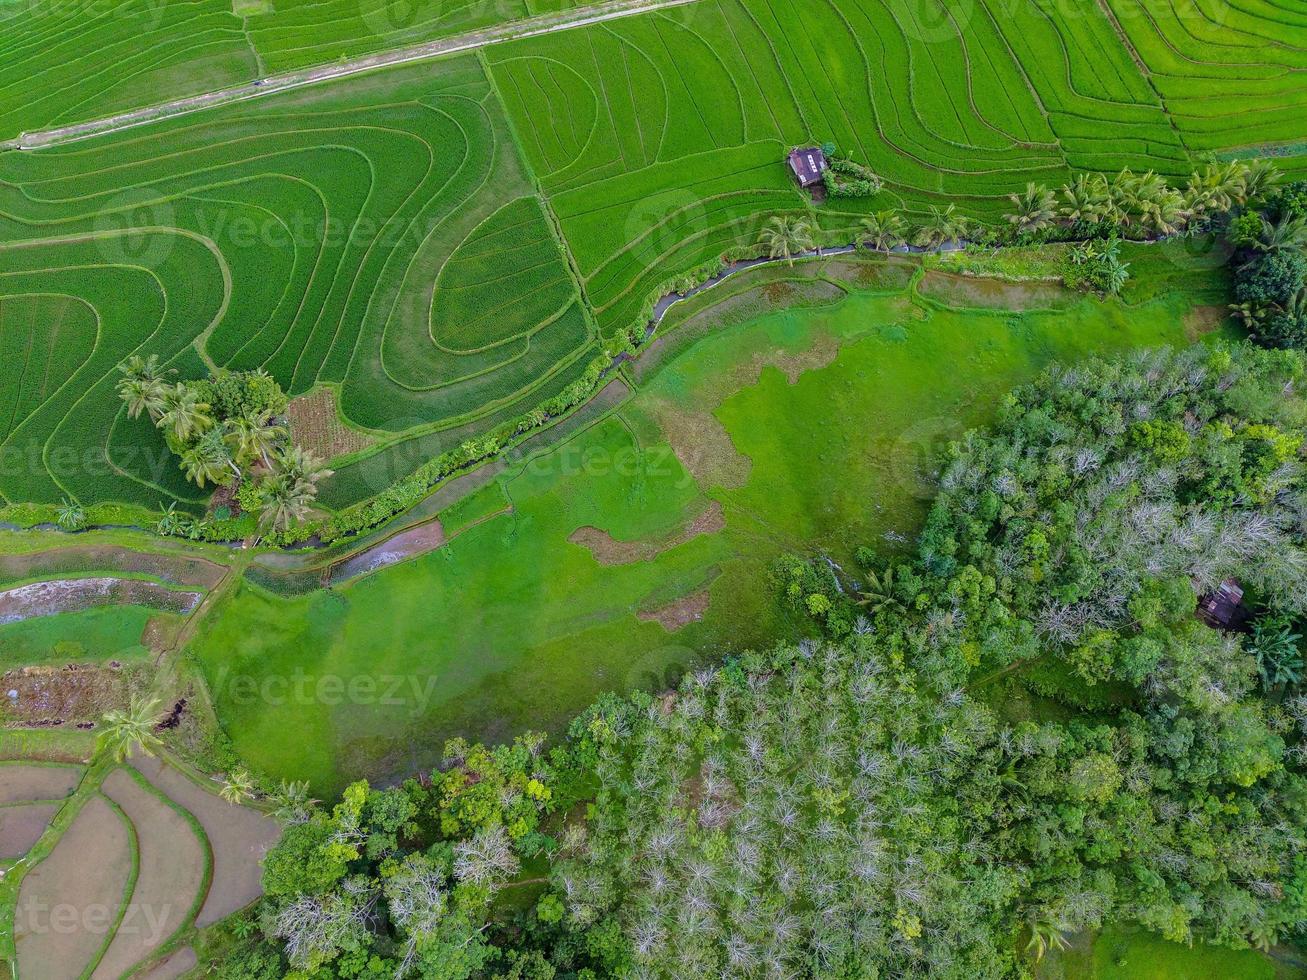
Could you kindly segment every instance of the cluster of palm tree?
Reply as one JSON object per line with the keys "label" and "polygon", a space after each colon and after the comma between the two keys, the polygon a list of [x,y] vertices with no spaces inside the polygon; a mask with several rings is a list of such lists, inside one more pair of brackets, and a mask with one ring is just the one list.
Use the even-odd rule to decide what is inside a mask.
{"label": "cluster of palm tree", "polygon": [[1005,218],[1018,234],[1035,234],[1062,224],[1096,226],[1106,224],[1131,237],[1163,237],[1202,228],[1214,217],[1261,198],[1280,176],[1277,168],[1267,160],[1248,162],[1211,163],[1191,176],[1185,188],[1174,187],[1154,171],[1138,174],[1127,168],[1110,179],[1104,174],[1079,174],[1060,189],[1060,196],[1044,185],[1029,182],[1023,192],[1008,195],[1014,209]]}
{"label": "cluster of palm tree", "polygon": [[119,366],[118,391],[132,419],[147,414],[180,458],[180,465],[187,478],[199,487],[237,484],[250,476],[252,469],[261,468],[265,474],[260,482],[260,525],[280,530],[306,517],[316,499],[319,482],[332,474],[315,455],[289,444],[289,430],[268,410],[253,410],[228,418],[217,418],[196,387],[181,381],[168,382],[156,356],[132,355]]}
{"label": "cluster of palm tree", "polygon": [[[1212,163],[1192,175],[1184,189],[1175,188],[1153,170],[1138,175],[1128,168],[1111,178],[1103,174],[1080,173],[1057,192],[1031,181],[1022,192],[1008,195],[1014,209],[1005,218],[1018,235],[1033,235],[1059,227],[1110,228],[1129,238],[1161,237],[1204,228],[1213,217],[1262,198],[1279,178],[1279,170],[1266,159],[1247,162]],[[861,222],[861,241],[873,249],[888,251],[907,245],[934,250],[962,241],[975,232],[972,222],[951,203],[942,207],[932,205],[924,220],[912,227],[897,208],[877,211]],[[811,218],[777,215],[767,221],[757,243],[767,257],[793,263],[794,257],[817,248],[817,230]]]}

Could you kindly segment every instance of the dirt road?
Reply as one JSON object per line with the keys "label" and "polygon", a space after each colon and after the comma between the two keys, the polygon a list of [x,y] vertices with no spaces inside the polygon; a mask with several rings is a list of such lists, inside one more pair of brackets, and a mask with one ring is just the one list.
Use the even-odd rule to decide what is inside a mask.
{"label": "dirt road", "polygon": [[270,76],[243,85],[192,96],[99,119],[48,130],[21,134],[18,138],[0,143],[0,150],[33,149],[64,144],[304,86],[397,65],[469,51],[512,40],[549,34],[653,11],[691,4],[698,0],[609,0],[599,3],[517,21],[421,44],[382,52],[324,66]]}

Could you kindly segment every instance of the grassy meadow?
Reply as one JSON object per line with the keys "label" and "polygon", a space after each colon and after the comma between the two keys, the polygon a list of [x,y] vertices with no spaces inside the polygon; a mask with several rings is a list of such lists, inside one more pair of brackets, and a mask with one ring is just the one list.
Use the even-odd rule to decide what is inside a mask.
{"label": "grassy meadow", "polygon": [[634,365],[634,395],[556,447],[511,462],[491,483],[441,513],[448,541],[434,551],[328,590],[286,598],[246,581],[205,618],[191,650],[207,678],[219,716],[241,755],[270,775],[309,778],[324,792],[361,773],[379,777],[433,764],[445,738],[459,733],[498,740],[530,727],[554,730],[602,691],[660,687],[688,664],[790,635],[802,624],[777,606],[768,573],[773,559],[786,552],[821,553],[844,565],[863,543],[890,552],[912,539],[933,493],[932,475],[944,443],[990,418],[1001,396],[1052,360],[1190,339],[1185,317],[1206,295],[1163,291],[1132,306],[1026,286],[959,287],[907,262],[826,260],[744,274],[677,308],[666,335]]}

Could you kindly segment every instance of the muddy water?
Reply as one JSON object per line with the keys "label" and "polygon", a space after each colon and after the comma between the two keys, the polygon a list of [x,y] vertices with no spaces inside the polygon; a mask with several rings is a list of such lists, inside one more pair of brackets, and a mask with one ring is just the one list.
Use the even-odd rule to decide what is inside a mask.
{"label": "muddy water", "polygon": [[338,584],[353,578],[425,553],[440,547],[445,541],[445,534],[439,521],[432,521],[397,534],[378,545],[340,563],[332,568],[330,574],[330,584]]}
{"label": "muddy water", "polygon": [[182,614],[191,612],[202,598],[202,593],[170,590],[153,582],[105,577],[96,577],[39,582],[0,591],[0,625],[33,618],[112,605],[139,605]]}

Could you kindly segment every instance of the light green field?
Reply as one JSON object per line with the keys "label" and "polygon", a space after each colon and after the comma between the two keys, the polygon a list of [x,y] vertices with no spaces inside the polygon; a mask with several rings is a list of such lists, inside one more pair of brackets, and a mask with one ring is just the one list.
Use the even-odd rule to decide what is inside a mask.
{"label": "light green field", "polygon": [[1307,971],[1295,966],[1301,954],[1290,948],[1279,950],[1280,956],[1252,950],[1234,950],[1201,944],[1188,946],[1170,942],[1136,927],[1111,926],[1094,936],[1073,936],[1071,948],[1063,952],[1053,951],[1039,966],[1035,974],[1041,980],[1203,980],[1293,980],[1307,975]]}
{"label": "light green field", "polygon": [[25,665],[78,662],[89,657],[98,661],[111,659],[126,660],[145,656],[149,652],[141,642],[147,623],[158,611],[138,606],[115,606],[37,618],[27,621],[0,625],[0,649],[4,649],[4,664],[6,668]]}
{"label": "light green field", "polygon": [[[273,776],[308,777],[325,792],[360,774],[380,776],[433,764],[444,738],[458,733],[499,740],[528,727],[554,729],[603,690],[661,687],[685,664],[771,641],[799,626],[777,609],[768,577],[769,562],[783,551],[821,552],[846,565],[854,548],[869,543],[890,551],[914,535],[933,491],[931,475],[943,443],[989,418],[1001,395],[1055,358],[1189,339],[1181,322],[1197,295],[1164,295],[1134,308],[1062,295],[1063,309],[1021,313],[1003,308],[1032,296],[1026,288],[987,288],[991,310],[943,308],[902,287],[912,267],[828,260],[732,281],[678,311],[676,327],[638,363],[639,393],[555,450],[515,463],[482,491],[446,512],[448,543],[435,551],[329,591],[284,599],[247,582],[207,618],[192,649],[210,684],[220,718],[242,756]],[[656,621],[679,612],[702,615],[679,628]]]}

